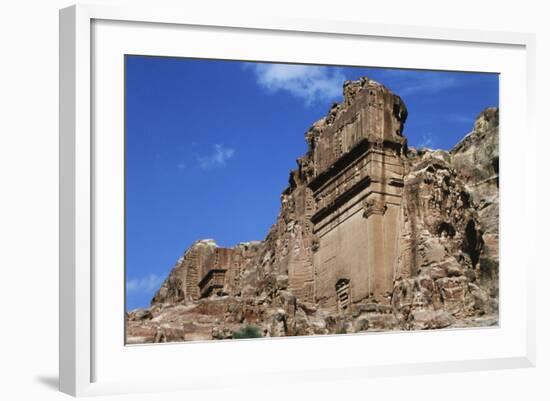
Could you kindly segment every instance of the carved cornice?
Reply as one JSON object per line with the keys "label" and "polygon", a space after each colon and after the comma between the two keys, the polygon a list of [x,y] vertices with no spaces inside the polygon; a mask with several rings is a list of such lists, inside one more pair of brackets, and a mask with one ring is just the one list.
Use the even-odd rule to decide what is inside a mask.
{"label": "carved cornice", "polygon": [[207,284],[214,276],[216,274],[225,274],[226,270],[228,269],[224,269],[214,268],[215,269],[210,269],[201,280],[198,284],[199,288],[203,289]]}
{"label": "carved cornice", "polygon": [[312,215],[311,220],[315,225],[324,218],[332,213],[349,200],[369,186],[371,181],[370,177],[366,176],[345,191],[331,197],[331,201],[323,207],[318,209],[317,212]]}
{"label": "carved cornice", "polygon": [[363,139],[355,145],[353,149],[343,155],[330,166],[323,171],[319,173],[308,182],[308,187],[314,191],[316,191],[324,185],[328,181],[350,166],[355,161],[365,156],[366,153],[369,148],[369,142],[367,139]]}

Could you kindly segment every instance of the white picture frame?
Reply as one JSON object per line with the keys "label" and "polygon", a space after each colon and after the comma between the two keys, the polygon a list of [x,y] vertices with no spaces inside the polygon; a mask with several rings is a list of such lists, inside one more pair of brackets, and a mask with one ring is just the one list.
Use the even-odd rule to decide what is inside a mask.
{"label": "white picture frame", "polygon": [[[214,381],[219,386],[238,386],[247,383],[232,376],[246,372],[259,383],[277,379],[293,381],[372,377],[391,375],[530,367],[535,365],[535,296],[533,244],[519,236],[523,232],[534,232],[536,209],[527,203],[529,186],[535,186],[535,151],[526,147],[515,154],[515,167],[507,156],[513,144],[506,137],[519,128],[527,140],[534,141],[534,34],[492,32],[391,25],[374,25],[367,22],[299,20],[248,15],[239,18],[187,13],[185,9],[115,8],[105,6],[79,5],[60,10],[60,390],[74,396],[116,393],[211,388]],[[120,245],[119,228],[103,232],[106,221],[118,221],[119,205],[105,215],[100,193],[104,193],[120,184],[115,178],[103,187],[102,172],[120,161],[118,144],[94,140],[94,128],[106,132],[121,125],[102,126],[107,101],[98,103],[93,97],[103,96],[105,89],[93,86],[105,78],[113,95],[109,111],[120,114],[123,87],[111,80],[103,66],[116,69],[121,64],[102,64],[110,55],[137,49],[151,54],[168,55],[175,47],[163,40],[176,32],[186,35],[188,26],[206,49],[214,44],[206,38],[211,33],[243,36],[261,34],[266,41],[302,38],[327,43],[336,37],[340,42],[370,40],[388,47],[405,41],[408,46],[435,46],[450,57],[437,63],[432,60],[411,61],[401,67],[445,69],[452,58],[446,47],[453,47],[453,52],[477,51],[481,61],[454,68],[500,72],[507,78],[501,93],[502,109],[501,137],[502,191],[501,235],[503,269],[501,326],[496,329],[459,330],[424,333],[385,333],[374,335],[337,336],[214,343],[160,345],[126,348],[120,341],[120,329],[112,320],[119,314],[121,328],[124,324],[122,308],[107,319],[105,304],[119,305],[125,289],[120,284],[120,274],[110,281],[105,274],[97,274],[98,263],[107,260],[97,249],[98,240]],[[185,378],[163,373],[156,377],[130,368],[126,375],[116,376],[123,362],[133,367],[141,360],[146,365],[184,355],[191,359],[211,352],[225,352],[229,360],[243,359],[227,372],[212,372],[200,366],[185,371]],[[333,359],[337,349],[366,350],[371,346],[379,349],[390,344],[395,350],[417,348],[427,344],[447,344],[451,341],[458,345],[456,350],[442,349],[423,359],[413,352],[398,357],[371,352],[372,360],[361,359],[361,352],[346,352],[342,361]],[[267,48],[257,59],[280,61],[301,61],[289,59],[291,53],[275,55],[275,50]],[[261,352],[273,356],[273,366],[246,366]],[[238,59],[252,55],[238,47],[224,50],[225,57]],[[482,66],[482,54],[494,48],[493,68]],[[276,357],[283,352],[303,357],[286,365]],[[523,183],[525,191],[506,191],[508,180]],[[480,348],[468,353],[460,345],[469,341],[479,342]],[[141,37],[140,48],[126,43]],[[505,270],[508,259],[519,270]],[[511,307],[511,293],[520,300]],[[504,74],[498,67],[498,62],[509,70]],[[325,355],[322,360],[316,357],[321,350]],[[384,65],[391,66],[391,58],[386,58]],[[118,70],[113,79],[118,79],[123,72]],[[143,28],[149,33],[140,37]]]}

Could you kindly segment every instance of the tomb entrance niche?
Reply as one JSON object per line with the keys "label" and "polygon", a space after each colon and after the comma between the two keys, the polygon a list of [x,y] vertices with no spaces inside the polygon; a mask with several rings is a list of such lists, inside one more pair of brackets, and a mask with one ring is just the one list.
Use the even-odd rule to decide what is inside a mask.
{"label": "tomb entrance niche", "polygon": [[335,287],[337,300],[338,310],[341,312],[346,312],[349,310],[350,302],[350,280],[343,278],[337,281]]}

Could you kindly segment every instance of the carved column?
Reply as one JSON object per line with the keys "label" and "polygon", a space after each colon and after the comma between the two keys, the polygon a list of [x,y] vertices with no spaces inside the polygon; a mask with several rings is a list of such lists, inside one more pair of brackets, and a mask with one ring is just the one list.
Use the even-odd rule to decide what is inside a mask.
{"label": "carved column", "polygon": [[382,195],[374,194],[373,197],[364,203],[363,216],[366,220],[368,241],[366,245],[367,249],[367,255],[366,268],[368,272],[369,282],[369,297],[378,302],[384,303],[388,301],[388,296],[391,292],[393,287],[393,273],[397,255],[398,217],[399,209],[398,205],[393,204],[389,204],[384,200]]}

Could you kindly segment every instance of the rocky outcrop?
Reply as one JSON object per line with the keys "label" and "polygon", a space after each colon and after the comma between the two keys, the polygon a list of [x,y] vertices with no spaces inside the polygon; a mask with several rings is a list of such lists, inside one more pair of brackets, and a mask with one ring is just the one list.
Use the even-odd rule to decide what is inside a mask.
{"label": "rocky outcrop", "polygon": [[374,331],[428,329],[493,325],[498,323],[498,109],[488,108],[477,117],[472,131],[450,151],[409,148],[402,131],[408,113],[401,99],[379,83],[365,78],[344,84],[344,102],[332,106],[326,117],[316,122],[306,133],[308,152],[297,160],[298,167],[290,173],[288,187],[282,192],[280,214],[263,241],[239,244],[231,248],[219,248],[213,240],[199,240],[185,252],[154,297],[149,307],[127,313],[127,342],[132,343],[224,339],[232,338],[244,327],[257,329],[259,335],[267,337]]}
{"label": "rocky outcrop", "polygon": [[[241,243],[232,248],[219,248],[213,239],[196,241],[184,254],[172,269],[169,275],[155,295],[152,301],[152,305],[171,305],[187,301],[195,301],[202,297],[212,294],[217,295],[240,295],[242,290],[241,283],[242,276],[252,267],[256,266],[258,252],[264,247],[262,242],[253,242]],[[218,283],[216,279],[216,273],[222,273],[223,277]],[[210,276],[206,275],[210,272],[214,273]]]}
{"label": "rocky outcrop", "polygon": [[498,297],[499,236],[499,110],[495,108],[488,108],[479,115],[475,122],[474,129],[458,144],[450,152],[452,159],[452,166],[470,193],[477,212],[480,227],[483,232],[483,241],[484,245],[479,256],[481,280],[484,286],[489,288],[493,297]]}

